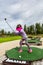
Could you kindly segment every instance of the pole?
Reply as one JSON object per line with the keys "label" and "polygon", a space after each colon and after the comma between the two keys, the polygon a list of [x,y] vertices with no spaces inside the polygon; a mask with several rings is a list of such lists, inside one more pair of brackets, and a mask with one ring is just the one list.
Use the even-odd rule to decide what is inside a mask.
{"label": "pole", "polygon": [[7,21],[6,17],[4,20],[6,21],[4,22],[6,22],[13,32],[14,32],[13,28],[11,27]]}

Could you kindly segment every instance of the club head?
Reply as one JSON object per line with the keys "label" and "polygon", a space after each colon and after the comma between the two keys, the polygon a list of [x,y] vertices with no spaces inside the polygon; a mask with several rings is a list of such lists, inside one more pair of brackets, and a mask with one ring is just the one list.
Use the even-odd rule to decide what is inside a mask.
{"label": "club head", "polygon": [[6,18],[3,20],[8,20]]}

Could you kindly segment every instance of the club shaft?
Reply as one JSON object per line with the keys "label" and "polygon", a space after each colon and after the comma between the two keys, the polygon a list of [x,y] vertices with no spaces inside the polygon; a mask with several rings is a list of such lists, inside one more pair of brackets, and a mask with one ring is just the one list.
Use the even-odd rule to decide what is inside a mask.
{"label": "club shaft", "polygon": [[7,21],[6,22],[13,32],[14,32],[13,28],[11,27]]}

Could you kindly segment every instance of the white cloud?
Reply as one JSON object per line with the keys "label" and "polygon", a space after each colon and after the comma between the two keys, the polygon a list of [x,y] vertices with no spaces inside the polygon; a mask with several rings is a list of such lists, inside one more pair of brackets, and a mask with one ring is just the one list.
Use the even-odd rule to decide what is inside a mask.
{"label": "white cloud", "polygon": [[21,6],[20,4],[12,4],[14,5],[10,5],[6,10],[8,13],[13,14],[17,13],[19,10]]}
{"label": "white cloud", "polygon": [[[23,25],[25,24],[27,24],[27,25],[33,24],[37,22],[40,22],[41,21],[41,23],[43,23],[43,0],[8,0],[6,1],[6,0],[0,0],[0,21],[4,21],[4,17],[6,17],[7,18],[10,25],[12,26],[14,29],[18,23],[19,24],[19,23]],[[9,30],[11,29],[5,23],[5,21],[4,24],[2,22],[0,22],[0,28],[3,28],[6,29],[7,28]],[[6,25],[6,26],[3,25]],[[16,23],[15,23],[16,22]],[[25,22],[25,23],[24,22]],[[6,26],[7,26],[7,27]]]}

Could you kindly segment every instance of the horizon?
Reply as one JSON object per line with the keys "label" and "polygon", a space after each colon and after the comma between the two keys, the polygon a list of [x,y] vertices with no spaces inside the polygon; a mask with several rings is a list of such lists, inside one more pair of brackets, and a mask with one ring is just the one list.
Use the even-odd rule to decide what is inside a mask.
{"label": "horizon", "polygon": [[[10,29],[10,30],[7,30],[8,31],[4,30],[4,28],[3,29],[0,29],[0,32],[1,30],[4,30],[4,32],[10,32],[11,33],[13,32],[13,30],[15,31],[16,30],[16,26],[15,29],[13,28],[12,27],[10,28],[10,26],[7,24]],[[27,26],[25,23],[22,27],[23,27],[24,30],[24,25],[26,25],[26,27],[29,27],[29,26]],[[31,26],[34,25],[35,26],[37,23],[30,25]],[[40,24],[41,27],[43,23],[42,24],[38,23],[38,24]],[[12,29],[14,29],[12,30]],[[12,28],[12,29],[11,29]]]}

